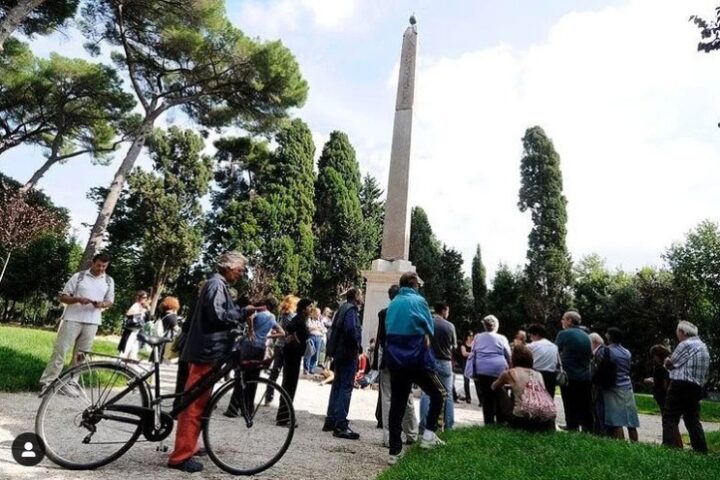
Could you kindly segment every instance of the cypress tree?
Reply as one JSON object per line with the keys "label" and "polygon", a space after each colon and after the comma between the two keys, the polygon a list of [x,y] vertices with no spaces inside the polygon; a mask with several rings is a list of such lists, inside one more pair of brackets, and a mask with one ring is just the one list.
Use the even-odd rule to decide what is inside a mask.
{"label": "cypress tree", "polygon": [[421,207],[414,207],[411,212],[411,221],[409,255],[409,260],[415,265],[417,273],[424,282],[422,290],[427,300],[431,305],[435,302],[444,301],[444,290],[441,273],[443,267],[442,263],[443,249],[433,232],[426,213]]}
{"label": "cypress tree", "polygon": [[472,303],[470,297],[470,286],[463,274],[463,259],[461,253],[454,249],[443,246],[441,261],[442,268],[440,269],[439,274],[442,279],[443,292],[441,299],[445,301],[450,307],[450,313],[449,320],[461,331],[466,329],[465,323],[469,321],[472,308]]}
{"label": "cypress tree", "polygon": [[316,265],[313,283],[314,296],[321,305],[336,305],[343,291],[357,284],[360,278],[360,270],[367,261],[365,228],[359,195],[361,187],[359,170],[354,149],[345,133],[334,131],[325,145],[318,162],[318,175],[315,185],[315,216],[314,220]]}
{"label": "cypress tree", "polygon": [[481,249],[480,245],[478,243],[475,255],[473,258],[471,272],[473,300],[473,305],[475,316],[481,317],[487,314],[487,293],[486,270],[482,262]]}
{"label": "cypress tree", "polygon": [[365,228],[366,252],[369,256],[368,260],[372,260],[380,257],[382,239],[384,216],[384,203],[381,199],[383,192],[380,188],[376,179],[368,173],[363,178],[360,194],[360,199]]}
{"label": "cypress tree", "polygon": [[532,321],[555,324],[569,304],[569,290],[572,279],[572,270],[571,261],[566,244],[567,201],[563,193],[563,185],[560,167],[560,158],[555,150],[552,142],[540,127],[536,126],[527,130],[523,138],[524,155],[521,162],[521,185],[518,205],[521,212],[530,211],[534,228],[530,231],[525,272],[527,283],[526,309]]}

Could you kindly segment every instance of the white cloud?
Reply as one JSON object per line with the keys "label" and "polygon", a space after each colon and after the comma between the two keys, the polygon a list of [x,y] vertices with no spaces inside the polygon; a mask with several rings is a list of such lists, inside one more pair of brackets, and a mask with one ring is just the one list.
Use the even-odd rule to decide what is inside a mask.
{"label": "white cloud", "polygon": [[411,180],[411,202],[426,209],[438,238],[463,252],[468,267],[478,241],[483,247],[484,261],[492,272],[500,260],[516,264],[524,263],[530,220],[516,209],[522,136],[526,127],[540,124],[554,141],[561,158],[565,192],[569,202],[568,243],[574,258],[595,251],[606,257],[611,265],[635,268],[647,263],[660,264],[660,253],[703,218],[717,218],[720,201],[714,193],[720,177],[717,117],[720,113],[720,97],[714,94],[720,81],[720,58],[697,53],[698,30],[686,20],[693,13],[711,11],[712,1],[633,0],[623,7],[565,15],[550,31],[545,41],[522,51],[502,45],[449,58],[422,58],[419,66]]}
{"label": "white cloud", "polygon": [[353,15],[355,11],[356,4],[356,0],[303,0],[302,3],[304,7],[312,11],[314,19],[316,25],[327,28],[334,28],[339,26]]}
{"label": "white cloud", "polygon": [[237,19],[239,25],[265,36],[274,36],[303,28],[309,23],[322,30],[335,30],[343,26],[356,12],[357,0],[281,0],[276,2],[256,1],[243,1],[236,14],[231,9],[230,14]]}

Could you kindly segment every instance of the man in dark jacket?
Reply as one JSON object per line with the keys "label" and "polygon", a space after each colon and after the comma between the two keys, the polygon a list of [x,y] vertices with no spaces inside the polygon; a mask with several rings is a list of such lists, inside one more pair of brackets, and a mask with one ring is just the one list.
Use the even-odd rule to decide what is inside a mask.
{"label": "man in dark jacket", "polygon": [[[246,261],[245,257],[236,252],[226,252],[220,256],[217,266],[217,273],[211,276],[202,288],[198,301],[189,325],[187,338],[181,356],[182,361],[188,362],[189,372],[185,386],[186,390],[211,371],[213,363],[221,359],[231,351],[235,339],[231,330],[254,313],[252,307],[239,309],[231,297],[229,286],[235,283],[245,272]],[[178,415],[175,447],[167,462],[169,467],[192,473],[203,470],[203,465],[192,458],[198,450],[197,446],[201,425],[201,417],[213,391],[209,389]],[[250,330],[249,335],[254,335]]]}
{"label": "man in dark jacket", "polygon": [[362,332],[358,308],[364,303],[361,289],[353,288],[346,293],[346,301],[337,311],[334,318],[330,337],[327,347],[328,354],[334,358],[334,371],[335,375],[330,394],[325,422],[322,431],[332,431],[335,437],[355,440],[359,439],[359,434],[351,430],[347,419],[358,363],[358,356],[362,349]]}

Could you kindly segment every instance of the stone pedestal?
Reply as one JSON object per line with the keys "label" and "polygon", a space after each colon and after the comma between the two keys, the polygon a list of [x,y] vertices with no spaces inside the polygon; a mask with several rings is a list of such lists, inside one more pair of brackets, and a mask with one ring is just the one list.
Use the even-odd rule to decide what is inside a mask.
{"label": "stone pedestal", "polygon": [[378,259],[373,261],[370,270],[361,272],[366,281],[365,300],[363,311],[363,348],[368,349],[370,338],[375,338],[378,326],[378,314],[380,310],[387,307],[389,303],[388,290],[391,285],[399,283],[400,276],[404,273],[410,271],[415,271],[415,268],[410,261],[402,260],[388,261],[386,260]]}

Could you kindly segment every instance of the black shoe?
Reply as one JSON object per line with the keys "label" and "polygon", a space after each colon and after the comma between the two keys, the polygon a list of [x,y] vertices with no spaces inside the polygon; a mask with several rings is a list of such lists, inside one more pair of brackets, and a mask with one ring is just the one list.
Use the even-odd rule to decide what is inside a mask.
{"label": "black shoe", "polygon": [[333,436],[339,438],[341,438],[351,440],[358,440],[360,437],[360,435],[349,428],[343,429],[345,430],[338,429],[333,432]]}
{"label": "black shoe", "polygon": [[176,465],[168,464],[168,468],[176,469],[188,473],[194,473],[199,472],[203,470],[203,464],[197,461],[192,459],[185,460],[186,461]]}
{"label": "black shoe", "polygon": [[336,429],[335,427],[328,424],[324,424],[322,428],[322,431],[325,432],[335,431]]}
{"label": "black shoe", "polygon": [[230,418],[236,418],[240,415],[239,414],[238,412],[233,412],[229,410],[225,410],[227,411],[223,412],[223,416]]}

